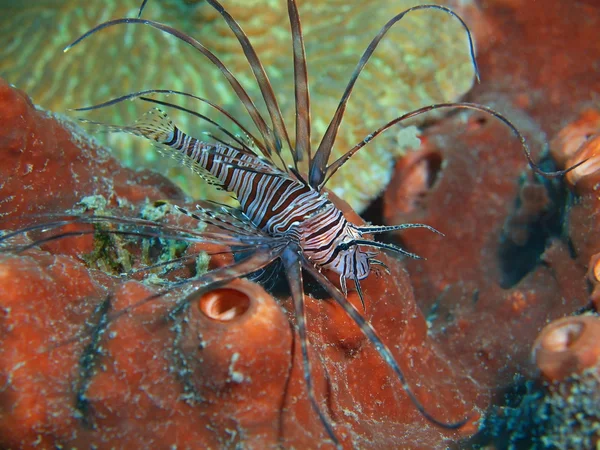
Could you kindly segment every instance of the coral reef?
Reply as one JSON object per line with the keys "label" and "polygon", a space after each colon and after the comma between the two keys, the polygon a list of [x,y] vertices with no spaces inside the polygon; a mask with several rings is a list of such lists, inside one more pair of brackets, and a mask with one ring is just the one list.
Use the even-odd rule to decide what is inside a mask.
{"label": "coral reef", "polygon": [[[195,297],[185,290],[150,299],[162,286],[154,276],[126,280],[120,274],[127,268],[145,267],[137,261],[162,252],[137,240],[137,247],[121,236],[106,242],[112,224],[108,222],[93,234],[70,237],[13,254],[5,252],[0,260],[0,379],[0,445],[9,448],[68,446],[83,447],[232,448],[238,445],[258,448],[327,446],[325,430],[308,402],[302,370],[299,341],[289,324],[290,300],[282,294],[280,302],[253,282],[240,280]],[[468,416],[472,421],[456,432],[424,426],[425,422],[386,364],[342,312],[326,299],[306,296],[314,384],[317,395],[332,416],[345,447],[393,447],[401,443],[412,448],[431,448],[473,433],[478,415],[472,408],[478,389],[427,335],[427,324],[414,303],[407,275],[399,262],[383,257],[391,274],[373,273],[364,283],[368,318],[389,345],[415,393],[428,412],[442,420],[455,421]],[[159,204],[149,208],[145,197],[169,195],[181,202],[181,192],[158,176],[151,180],[125,169],[71,125],[34,108],[25,95],[4,83],[0,84],[1,111],[0,149],[15,156],[3,191],[15,193],[16,180],[22,180],[21,191],[3,210],[3,229],[27,224],[27,212],[61,212],[84,199],[84,207],[124,218],[141,211],[158,221],[193,227],[189,216],[167,214]],[[164,276],[174,280],[192,277],[200,271],[185,264]],[[172,257],[212,250],[210,246],[195,244],[184,248]],[[210,259],[210,269],[231,263],[231,255],[224,254]],[[343,201],[335,200],[355,222],[360,220]],[[51,152],[59,155],[59,163],[50,170]],[[35,176],[18,169],[30,165]],[[32,231],[20,243],[37,238]],[[68,232],[81,231],[76,223]],[[107,261],[118,261],[116,268]]]}
{"label": "coral reef", "polygon": [[[439,237],[415,228],[395,237],[408,250],[426,259],[401,261],[384,259],[391,272],[372,273],[365,283],[366,315],[391,348],[421,403],[437,418],[455,421],[474,411],[469,424],[454,433],[427,426],[375,350],[343,313],[313,286],[306,297],[315,389],[346,448],[444,448],[454,445],[469,448],[588,448],[597,443],[599,416],[597,316],[571,316],[586,308],[600,310],[600,253],[597,137],[600,117],[591,100],[600,89],[595,62],[600,56],[596,38],[600,12],[591,2],[481,0],[479,6],[458,1],[459,12],[474,24],[483,82],[471,91],[468,100],[490,105],[503,113],[524,133],[543,169],[563,168],[590,158],[562,181],[532,176],[519,143],[502,123],[480,113],[456,114],[429,125],[419,148],[397,162],[394,176],[380,203],[386,223],[417,222],[431,224],[446,235]],[[290,300],[280,286],[267,291],[251,281],[239,281],[194,298],[179,315],[168,314],[173,304],[190,293],[178,292],[127,311],[160,288],[149,278],[124,281],[118,276],[124,265],[140,267],[138,260],[191,255],[195,258],[158,278],[188,277],[231,261],[231,255],[196,258],[198,252],[215,250],[209,246],[156,243],[135,249],[128,240],[102,241],[105,229],[95,235],[64,239],[0,260],[1,338],[0,442],[4,446],[48,445],[149,446],[185,446],[326,447],[326,435],[306,396],[297,335],[290,330]],[[186,202],[182,193],[160,177],[126,171],[65,121],[66,131],[46,113],[35,111],[25,95],[0,84],[0,120],[0,147],[11,159],[2,170],[3,229],[23,225],[22,214],[65,211],[85,199],[85,207],[128,217],[148,206],[145,199]],[[150,205],[158,222],[192,227],[190,219]],[[101,333],[103,316],[126,310]],[[479,433],[467,442],[460,442],[477,432],[475,420],[484,411]],[[266,45],[266,37],[254,37],[258,46]],[[313,20],[329,25],[327,14]],[[235,46],[229,38],[222,38],[222,46]],[[350,291],[349,298],[358,306],[357,294]],[[534,347],[538,367],[530,360]]]}
{"label": "coral reef", "polygon": [[580,375],[588,369],[594,369],[600,362],[600,319],[593,316],[579,316],[575,317],[568,317],[557,320],[544,328],[536,340],[533,347],[533,353],[536,364],[544,378],[550,382],[558,382],[563,381],[568,377],[576,374]]}
{"label": "coral reef", "polygon": [[[440,121],[425,132],[420,149],[399,160],[391,183],[384,196],[384,214],[387,223],[418,221],[432,225],[444,233],[446,237],[426,238],[417,229],[401,233],[404,246],[427,259],[406,262],[419,306],[427,312],[432,330],[448,353],[456,356],[479,386],[490,386],[498,395],[515,383],[515,373],[525,378],[536,373],[528,356],[539,331],[550,321],[569,315],[598,301],[597,255],[600,249],[597,144],[600,116],[589,104],[591,93],[600,92],[594,61],[600,54],[593,42],[596,27],[600,24],[600,10],[583,4],[569,5],[556,1],[539,4],[487,0],[473,16],[486,24],[483,36],[491,38],[478,58],[483,81],[470,92],[468,100],[492,106],[503,113],[525,134],[537,160],[549,137],[555,166],[545,154],[540,164],[546,169],[565,168],[590,158],[567,176],[564,184],[557,180],[546,180],[531,175],[519,144],[501,123],[480,113],[460,114]],[[577,383],[563,384],[557,389],[530,388],[507,395],[508,403],[502,408],[489,410],[480,435],[467,445],[500,448],[591,448],[598,418],[598,372],[585,372],[582,364]],[[541,366],[561,368],[567,363],[555,353],[538,352],[538,358],[548,358]],[[570,318],[563,323],[598,320]],[[597,345],[592,343],[589,352],[593,360]],[[577,38],[569,31],[576,22]],[[494,402],[506,402],[499,395]]]}
{"label": "coral reef", "polygon": [[[183,90],[216,101],[239,118],[247,126],[251,126],[244,109],[222,77],[201,55],[149,28],[132,26],[106,30],[65,55],[60,51],[80,34],[104,20],[135,16],[141,0],[80,2],[65,0],[60,2],[40,1],[33,4],[0,0],[0,37],[9,44],[0,48],[0,75],[31,95],[36,104],[54,111],[94,104],[126,93],[152,88]],[[393,29],[375,54],[355,88],[332,158],[338,157],[378,127],[402,113],[430,103],[457,99],[469,89],[473,78],[464,31],[456,20],[439,11],[420,11],[409,16]],[[404,0],[383,0],[348,3],[337,1],[304,1],[299,4],[309,61],[315,146],[323,134],[353,69],[366,45],[384,23],[395,14],[424,1]],[[223,3],[249,35],[269,73],[288,125],[292,127],[294,116],[291,53],[286,1],[228,0]],[[193,36],[214,50],[241,80],[253,98],[261,98],[238,43],[218,13],[206,4],[187,5],[181,0],[150,1],[144,16],[171,25]],[[332,181],[329,187],[359,210],[380,193],[390,179],[393,161],[411,140],[392,130],[358,154]],[[127,136],[113,134],[107,136],[109,146],[122,156],[130,167],[151,167],[163,171],[198,199],[219,195],[179,166],[167,165],[150,147]],[[86,114],[85,117],[122,125],[130,123],[149,108],[144,102],[126,102],[100,114]],[[204,123],[180,115],[176,119],[182,128],[199,136],[206,128]],[[180,102],[211,116],[211,111],[199,103]]]}
{"label": "coral reef", "polygon": [[533,356],[541,375],[542,382],[517,380],[515,387],[505,394],[505,404],[494,408],[486,417],[482,428],[486,431],[470,444],[479,448],[494,442],[494,448],[521,449],[563,449],[584,450],[595,448],[600,440],[600,343],[600,317],[587,315],[558,319],[544,328],[534,343]]}
{"label": "coral reef", "polygon": [[[515,373],[527,377],[535,373],[528,357],[536,336],[545,324],[589,305],[590,291],[586,277],[595,284],[595,256],[600,248],[598,237],[598,185],[593,158],[572,172],[566,182],[577,194],[576,201],[561,182],[532,177],[518,142],[500,122],[481,114],[458,114],[440,121],[425,132],[420,149],[397,162],[396,172],[383,198],[386,223],[423,222],[438,228],[446,237],[425,238],[417,229],[401,233],[402,243],[411,251],[427,259],[406,262],[419,306],[427,313],[432,329],[448,353],[456,356],[479,386],[490,386],[498,395],[514,383]],[[583,5],[566,5],[557,1],[540,5],[489,0],[482,3],[477,19],[486,23],[485,36],[495,36],[478,56],[483,82],[470,92],[468,100],[489,105],[507,115],[526,136],[537,160],[548,138],[552,138],[551,155],[561,169],[593,155],[599,115],[589,108],[590,93],[600,90],[593,63],[599,49],[592,44],[596,26],[600,23],[600,11]],[[591,409],[598,393],[597,376],[586,376],[582,384],[568,385],[562,394],[533,388],[510,397],[510,402],[498,411],[491,409],[482,424],[481,440],[472,440],[468,445],[492,445],[496,448],[585,448],[589,428],[573,420],[581,410],[587,425],[598,415]],[[579,24],[577,38],[568,33],[573,23]],[[545,170],[552,170],[552,163],[547,158],[540,161]]]}
{"label": "coral reef", "polygon": [[[537,334],[548,321],[562,317],[588,305],[590,293],[586,279],[591,257],[598,253],[598,192],[580,193],[576,203],[558,180],[544,180],[532,176],[519,143],[502,123],[478,112],[445,118],[426,130],[419,150],[398,161],[395,175],[384,196],[384,216],[387,223],[420,222],[429,224],[444,233],[444,237],[425,237],[421,230],[405,230],[401,236],[403,246],[425,259],[406,262],[419,306],[429,315],[432,331],[450,354],[457,356],[478,383],[499,389],[512,383],[514,373],[533,373],[529,360],[530,349]],[[486,36],[493,35],[478,58],[483,81],[470,92],[468,100],[492,106],[504,114],[525,134],[536,159],[549,137],[555,136],[582,111],[588,110],[590,92],[600,91],[593,63],[599,49],[593,43],[595,28],[600,22],[599,10],[583,5],[566,5],[557,1],[540,5],[489,0],[482,3],[478,19],[487,22]],[[572,129],[561,138],[572,150],[562,161],[567,164],[581,144],[582,131]],[[585,134],[594,133],[596,116],[587,113]],[[579,23],[577,38],[567,32],[573,23]],[[553,142],[554,148],[563,145],[558,137]],[[540,163],[551,170],[548,159]]]}

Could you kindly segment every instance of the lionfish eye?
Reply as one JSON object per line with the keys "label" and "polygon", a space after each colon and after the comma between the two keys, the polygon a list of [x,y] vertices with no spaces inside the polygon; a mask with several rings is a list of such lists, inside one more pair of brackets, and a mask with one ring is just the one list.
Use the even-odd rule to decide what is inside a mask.
{"label": "lionfish eye", "polygon": [[206,293],[199,299],[198,306],[204,315],[210,319],[222,322],[229,322],[243,315],[250,308],[251,300],[247,293],[237,290],[228,288],[216,289]]}
{"label": "lionfish eye", "polygon": [[348,250],[350,248],[351,244],[350,242],[344,242],[340,244],[339,243],[338,248],[341,252],[342,251]]}

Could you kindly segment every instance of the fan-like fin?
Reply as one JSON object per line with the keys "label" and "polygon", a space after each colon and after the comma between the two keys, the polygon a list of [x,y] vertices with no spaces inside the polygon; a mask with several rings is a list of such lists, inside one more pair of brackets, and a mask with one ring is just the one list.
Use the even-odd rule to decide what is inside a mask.
{"label": "fan-like fin", "polygon": [[[119,230],[110,230],[109,233],[149,238],[154,237],[183,241],[193,243],[204,243],[235,247],[268,245],[278,240],[269,236],[265,236],[258,230],[254,229],[255,233],[243,235],[234,235],[227,233],[194,230],[142,219],[101,215],[61,215],[46,214],[30,216],[34,220],[32,224],[0,236],[0,253],[7,252],[21,252],[44,243],[72,236],[95,234],[95,229],[59,231],[62,227],[69,225],[95,225],[110,224],[124,227]],[[23,244],[11,244],[12,240],[32,232],[43,234],[31,243]],[[56,234],[45,235],[56,231]]]}
{"label": "fan-like fin", "polygon": [[315,396],[311,371],[311,365],[308,353],[308,338],[306,324],[306,317],[304,301],[304,295],[300,249],[290,245],[283,253],[281,257],[290,289],[295,311],[296,327],[300,339],[304,378],[309,399],[314,411],[316,412],[328,435],[338,449],[342,449],[340,443],[333,429],[333,426],[330,420],[324,413],[319,405]]}
{"label": "fan-like fin", "polygon": [[208,3],[219,12],[235,35],[238,40],[254,74],[268,110],[275,134],[276,151],[280,152],[282,138],[286,140],[290,148],[292,148],[279,106],[272,88],[272,86],[259,58],[245,33],[237,22],[223,7],[217,0],[207,0]]}
{"label": "fan-like fin", "polygon": [[295,150],[292,152],[297,170],[297,163],[305,158],[310,162],[311,158],[311,142],[310,99],[305,49],[301,24],[296,2],[295,0],[288,0],[288,13],[290,22],[293,48],[294,75],[296,117],[295,131],[296,133]]}
{"label": "fan-like fin", "polygon": [[137,24],[146,25],[171,35],[186,43],[202,53],[205,56],[218,68],[225,77],[245,107],[253,121],[259,130],[267,145],[268,152],[276,151],[280,146],[276,141],[275,137],[267,125],[249,96],[239,82],[217,56],[198,41],[190,36],[171,27],[158,22],[144,19],[128,18],[121,18],[108,21],[98,25],[82,35],[65,48],[63,52],[66,52],[85,39],[99,31],[106,28],[122,24]]}
{"label": "fan-like fin", "polygon": [[309,174],[309,183],[315,189],[320,190],[323,186],[326,175],[326,170],[330,154],[336,139],[339,127],[341,123],[346,107],[347,102],[353,90],[355,83],[364,67],[382,39],[392,26],[399,21],[410,12],[423,9],[437,9],[446,12],[460,21],[466,31],[469,43],[470,56],[472,61],[477,79],[479,79],[479,73],[474,54],[474,49],[470,31],[466,24],[458,15],[448,8],[437,5],[420,5],[408,9],[389,20],[370,43],[361,57],[350,78],[350,80],[343,94],[336,110],[321,141],[312,161]]}
{"label": "fan-like fin", "polygon": [[262,234],[261,230],[257,230],[249,220],[245,221],[241,221],[237,215],[233,215],[227,209],[214,209],[206,208],[200,204],[197,204],[195,211],[188,211],[187,209],[174,205],[175,209],[181,213],[193,218],[199,221],[216,227],[222,230],[233,233],[243,235],[255,235],[258,233]]}
{"label": "fan-like fin", "polygon": [[428,421],[438,426],[448,429],[458,429],[467,423],[471,419],[469,417],[457,422],[447,423],[434,418],[431,414],[426,411],[424,407],[416,397],[409,385],[404,374],[389,349],[383,342],[373,327],[351,302],[335,287],[329,279],[325,276],[309,260],[302,256],[302,266],[319,282],[346,313],[353,320],[363,333],[374,346],[379,354],[389,367],[393,370],[401,384],[403,389],[415,407]]}

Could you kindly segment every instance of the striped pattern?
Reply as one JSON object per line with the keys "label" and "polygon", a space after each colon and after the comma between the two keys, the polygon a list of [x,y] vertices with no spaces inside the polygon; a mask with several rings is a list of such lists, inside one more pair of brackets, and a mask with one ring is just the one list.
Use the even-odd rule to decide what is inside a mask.
{"label": "striped pattern", "polygon": [[175,151],[179,157],[186,156],[211,175],[222,188],[236,195],[243,212],[257,228],[275,237],[285,237],[298,243],[306,257],[319,266],[335,271],[343,278],[362,279],[369,274],[369,254],[356,246],[341,251],[339,245],[362,237],[359,231],[347,221],[340,210],[324,196],[315,190],[250,152],[219,144],[210,144],[199,140],[179,130],[162,111],[155,110],[145,118],[137,122],[133,131]]}
{"label": "striped pattern", "polygon": [[[219,57],[193,37],[168,25],[147,19],[123,18],[103,22],[82,35],[64,49],[69,50],[88,37],[106,28],[125,24],[151,27],[184,42],[206,57],[225,79],[243,106],[261,136],[257,137],[222,107],[200,97],[181,91],[149,90],[132,93],[82,110],[98,109],[136,98],[181,111],[210,123],[236,143],[231,146],[216,138],[217,145],[202,142],[183,133],[159,110],[150,111],[132,126],[108,126],[109,130],[123,131],[143,136],[155,142],[162,153],[171,157],[223,189],[237,194],[243,214],[236,214],[222,208],[214,213],[199,206],[195,213],[183,212],[220,228],[218,240],[225,245],[232,241],[253,247],[251,255],[228,267],[217,269],[198,286],[199,278],[178,283],[178,287],[193,283],[196,290],[209,289],[260,269],[279,258],[285,269],[296,315],[296,324],[302,351],[303,373],[310,402],[336,449],[342,448],[331,419],[322,407],[314,392],[308,348],[302,273],[306,269],[362,331],[389,367],[418,411],[432,424],[449,429],[461,428],[471,418],[449,423],[437,419],[428,412],[412,391],[393,355],[364,316],[347,298],[346,279],[352,279],[362,307],[366,311],[360,280],[368,276],[370,264],[386,265],[376,259],[376,254],[360,248],[376,248],[415,258],[419,257],[394,245],[374,241],[364,235],[417,227],[433,229],[423,224],[357,227],[347,222],[340,211],[320,193],[330,177],[366,144],[396,124],[431,110],[455,106],[485,111],[507,124],[520,139],[531,164],[535,167],[522,137],[509,121],[488,108],[470,104],[436,104],[407,113],[368,133],[363,130],[367,137],[329,164],[349,98],[361,73],[377,47],[391,27],[412,11],[423,9],[437,9],[453,16],[467,33],[470,57],[477,75],[471,35],[464,21],[448,8],[432,5],[417,5],[390,18],[370,42],[352,73],[336,109],[316,150],[311,149],[311,112],[305,47],[296,0],[287,0],[293,52],[295,124],[296,136],[293,145],[284,122],[284,116],[272,85],[255,49],[239,24],[217,0],[205,0],[221,16],[243,50],[245,58],[235,60],[249,64],[268,114],[264,117],[254,103],[252,97]],[[177,104],[151,98],[146,95],[163,92],[195,99],[215,109],[245,134],[257,152],[221,125],[201,113]],[[277,167],[287,146],[295,165],[283,170]],[[323,267],[339,273],[341,291],[321,272]],[[170,318],[188,304],[195,295],[186,295],[169,314]],[[348,128],[359,130],[364,124],[364,111],[360,110],[361,126]],[[305,180],[299,172],[307,169],[309,177]],[[369,64],[381,73],[381,64]],[[381,9],[367,6],[370,13]],[[362,191],[368,183],[360,183]],[[143,303],[158,297],[150,296]],[[368,163],[372,170],[373,157]],[[373,93],[369,86],[369,100]]]}

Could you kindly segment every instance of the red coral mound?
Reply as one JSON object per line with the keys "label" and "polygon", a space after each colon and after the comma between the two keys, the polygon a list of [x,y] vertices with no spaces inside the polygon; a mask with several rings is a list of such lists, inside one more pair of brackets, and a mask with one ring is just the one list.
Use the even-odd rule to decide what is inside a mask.
{"label": "red coral mound", "polygon": [[[443,120],[426,130],[421,149],[407,161],[398,162],[397,171],[384,197],[384,213],[386,223],[419,222],[429,224],[444,233],[445,237],[426,237],[424,230],[406,230],[399,236],[407,249],[426,259],[406,262],[419,305],[430,314],[436,335],[443,339],[445,349],[461,361],[475,380],[483,386],[501,389],[512,383],[514,372],[532,372],[530,348],[539,331],[549,321],[571,313],[588,304],[589,292],[586,274],[591,255],[599,253],[597,190],[593,202],[589,193],[574,207],[568,207],[568,191],[557,182],[538,180],[532,176],[519,142],[502,123],[487,115],[458,113]],[[519,1],[487,0],[481,3],[484,18],[490,25],[483,38],[493,32],[495,39],[486,42],[478,58],[483,81],[471,91],[469,101],[489,105],[508,117],[526,136],[536,160],[548,137],[554,136],[581,111],[588,108],[590,93],[600,89],[595,62],[600,56],[595,36],[600,22],[599,10],[583,5],[568,4],[555,0],[544,4]],[[570,149],[561,161],[568,161],[580,145],[572,145],[573,136],[580,140],[581,130],[562,133],[555,146],[567,141]],[[588,114],[584,124],[589,133],[594,127],[599,117]],[[564,237],[563,226],[567,222],[569,239]],[[408,193],[410,197],[402,197],[397,193]]]}
{"label": "red coral mound", "polygon": [[[1,341],[0,446],[17,448],[65,446],[105,448],[226,448],[240,445],[257,448],[330,446],[325,430],[307,398],[298,336],[292,332],[290,299],[283,299],[284,308],[257,284],[240,280],[201,294],[189,288],[152,298],[160,288],[115,276],[160,249],[144,247],[138,238],[139,249],[109,233],[116,225],[107,221],[94,235],[68,237],[14,254],[4,252],[0,259],[0,337]],[[334,422],[336,432],[346,448],[437,447],[474,432],[476,387],[427,335],[427,324],[415,304],[407,275],[398,261],[384,259],[391,273],[372,273],[364,283],[366,316],[393,353],[417,398],[434,418],[452,423],[469,416],[471,421],[458,432],[429,427],[390,368],[339,307],[330,300],[306,296],[313,382],[320,406]],[[1,212],[12,228],[32,221],[22,215],[34,212],[61,213],[88,195],[103,195],[116,214],[125,217],[132,213],[129,208],[115,206],[129,203],[138,211],[146,198],[181,198],[181,194],[159,176],[125,170],[102,150],[94,146],[77,130],[34,108],[25,95],[2,83],[0,89],[2,119],[0,146],[10,157],[2,168],[4,201]],[[214,246],[193,244],[171,257],[218,249]],[[171,271],[171,278],[192,276],[196,270],[187,263]],[[94,232],[90,224],[70,224],[60,230],[66,233]],[[232,263],[231,254],[211,258],[210,269]],[[188,217],[181,215],[166,218],[181,227],[197,225]],[[351,291],[350,300],[359,305],[357,294]],[[31,242],[23,237],[18,244]]]}
{"label": "red coral mound", "polygon": [[109,155],[108,151],[96,145],[66,118],[60,118],[35,108],[26,94],[9,86],[4,80],[0,78],[0,149],[2,156],[0,171],[2,198],[0,202],[0,218],[8,215],[17,216],[62,211],[70,208],[85,196],[102,195],[108,199],[110,205],[116,205],[119,198],[135,202],[145,199],[182,198],[180,192],[167,180],[149,171],[137,172],[124,168]]}

